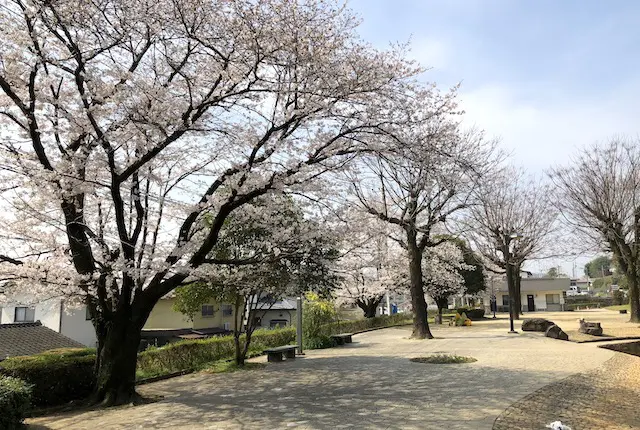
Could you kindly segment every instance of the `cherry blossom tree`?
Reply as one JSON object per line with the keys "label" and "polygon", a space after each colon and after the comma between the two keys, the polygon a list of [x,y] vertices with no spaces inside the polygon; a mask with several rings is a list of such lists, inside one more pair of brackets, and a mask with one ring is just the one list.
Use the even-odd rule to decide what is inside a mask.
{"label": "cherry blossom tree", "polygon": [[343,167],[354,155],[375,149],[382,141],[372,138],[392,122],[387,106],[400,94],[407,94],[411,78],[421,70],[403,59],[402,50],[375,51],[355,34],[359,19],[337,1],[266,0],[258,2],[246,0],[130,0],[78,1],[6,0],[0,9],[0,160],[2,171],[1,275],[25,291],[61,294],[87,305],[98,337],[96,401],[109,405],[134,401],[136,356],[142,328],[158,300],[194,277],[216,274],[221,261],[211,257],[228,215],[272,190],[302,190],[319,175]]}
{"label": "cherry blossom tree", "polygon": [[499,273],[506,273],[510,295],[514,306],[510,306],[510,311],[517,320],[521,310],[520,290],[521,268],[528,259],[544,257],[544,253],[550,251],[557,229],[557,221],[558,213],[550,198],[551,191],[550,187],[521,169],[510,167],[504,169],[489,182],[484,183],[477,191],[477,205],[473,206],[468,220],[469,226],[467,234],[474,246],[493,270]]}
{"label": "cherry blossom tree", "polygon": [[485,139],[482,134],[474,130],[463,132],[455,118],[458,114],[454,91],[443,95],[430,87],[409,100],[401,99],[393,114],[404,118],[404,125],[400,127],[389,127],[388,133],[381,138],[390,140],[385,150],[366,155],[359,165],[360,169],[351,176],[352,189],[358,205],[371,215],[390,224],[403,236],[396,239],[405,250],[409,261],[408,267],[414,323],[412,338],[432,338],[428,324],[423,278],[423,254],[427,248],[437,246],[447,239],[433,237],[446,231],[446,225],[452,221],[457,213],[469,206],[473,191],[485,175],[494,168],[499,158],[493,141]]}
{"label": "cherry blossom tree", "polygon": [[354,212],[348,222],[349,232],[342,241],[343,253],[338,262],[337,270],[341,277],[341,283],[334,293],[337,304],[357,305],[363,311],[365,318],[371,318],[376,316],[376,311],[386,294],[396,292],[406,286],[406,270],[403,270],[404,251],[388,237],[386,223],[369,217],[363,217],[361,213]]}
{"label": "cherry blossom tree", "polygon": [[475,270],[474,266],[465,263],[463,252],[457,244],[450,240],[446,240],[440,244],[426,249],[423,255],[424,263],[423,275],[426,294],[433,299],[438,307],[438,313],[441,321],[443,309],[447,308],[450,296],[464,294],[466,290],[463,272]]}
{"label": "cherry blossom tree", "polygon": [[597,249],[612,252],[621,270],[627,279],[631,312],[630,321],[640,322],[640,146],[637,138],[613,138],[608,143],[587,148],[574,158],[569,166],[555,168],[550,175],[558,191],[558,197],[555,202],[569,225],[575,228],[581,239]]}

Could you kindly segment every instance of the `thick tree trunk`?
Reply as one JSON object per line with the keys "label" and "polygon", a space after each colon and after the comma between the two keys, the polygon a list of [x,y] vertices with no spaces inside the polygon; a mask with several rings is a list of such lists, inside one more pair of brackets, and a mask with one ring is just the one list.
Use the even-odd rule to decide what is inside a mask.
{"label": "thick tree trunk", "polygon": [[427,319],[428,318],[427,309],[423,284],[422,263],[422,254],[415,243],[415,236],[413,242],[409,236],[410,276],[410,290],[413,312],[413,332],[411,337],[417,339],[434,338],[430,331]]}
{"label": "thick tree trunk", "polygon": [[639,285],[640,281],[637,276],[633,275],[627,275],[630,309],[630,322],[636,323],[640,322],[640,304]]}
{"label": "thick tree trunk", "polygon": [[511,265],[507,265],[506,271],[507,279],[507,284],[509,296],[509,308],[510,318],[516,319],[515,298],[515,287],[513,267]]}
{"label": "thick tree trunk", "polygon": [[363,310],[365,318],[372,318],[376,316],[376,311],[383,298],[384,297],[378,298],[372,298],[365,300],[357,300],[356,302],[357,306]]}
{"label": "thick tree trunk", "polygon": [[94,394],[94,402],[108,406],[132,403],[141,399],[135,390],[137,355],[141,337],[141,327],[128,318],[119,320],[102,323],[100,329],[96,331],[98,335],[98,346],[96,366],[97,383]]}

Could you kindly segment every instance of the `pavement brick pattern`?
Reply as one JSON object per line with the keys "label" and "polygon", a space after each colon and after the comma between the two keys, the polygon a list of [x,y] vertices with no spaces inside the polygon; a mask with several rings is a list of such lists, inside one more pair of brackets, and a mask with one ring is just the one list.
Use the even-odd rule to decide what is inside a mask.
{"label": "pavement brick pattern", "polygon": [[[226,429],[380,429],[489,430],[506,422],[506,418],[494,422],[506,409],[509,417],[521,423],[532,418],[524,414],[540,407],[551,408],[562,399],[550,401],[544,397],[531,400],[546,403],[520,411],[510,408],[511,404],[550,384],[572,382],[571,375],[595,370],[619,353],[597,347],[593,344],[580,344],[545,338],[542,333],[521,332],[517,335],[507,335],[509,320],[486,320],[469,327],[433,327],[436,339],[423,341],[409,339],[410,327],[392,328],[355,335],[352,344],[325,350],[308,351],[305,357],[290,362],[269,363],[266,368],[227,374],[198,373],[140,386],[142,395],[164,395],[163,401],[139,406],[69,413],[28,420],[32,429]],[[587,392],[585,404],[603,404],[604,413],[610,408],[616,416],[627,413],[606,403],[618,388],[605,386],[599,392],[587,391],[593,384],[586,381],[578,389],[574,383],[567,391]],[[410,362],[409,358],[436,353],[456,354],[475,357],[478,362],[458,365],[423,364]],[[499,427],[504,428],[544,428],[545,424],[562,417],[551,410],[550,417],[540,416],[534,427]],[[577,325],[578,314],[574,313],[561,323],[561,327]],[[636,393],[620,403],[627,409],[629,399],[639,399]],[[544,318],[561,319],[562,314],[545,314]],[[606,414],[600,421],[620,422]],[[609,428],[590,425],[573,430]],[[592,315],[601,319],[607,314]]]}
{"label": "pavement brick pattern", "polygon": [[560,381],[548,385],[525,397],[512,405],[496,419],[493,430],[534,430],[543,429],[545,424],[558,420],[575,430],[640,429],[640,415],[638,411],[638,400],[640,396],[640,357],[619,353],[596,370],[570,376]]}

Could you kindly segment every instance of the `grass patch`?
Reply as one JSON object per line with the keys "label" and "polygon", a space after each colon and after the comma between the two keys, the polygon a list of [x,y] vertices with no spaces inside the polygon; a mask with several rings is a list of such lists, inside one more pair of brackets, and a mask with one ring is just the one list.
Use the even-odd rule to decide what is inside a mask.
{"label": "grass patch", "polygon": [[472,357],[444,354],[439,354],[423,357],[419,357],[411,358],[410,361],[418,363],[431,364],[459,364],[476,362],[478,360]]}
{"label": "grass patch", "polygon": [[615,311],[624,310],[628,310],[626,311],[630,312],[630,304],[625,304],[627,305],[621,305],[609,306],[604,309]]}

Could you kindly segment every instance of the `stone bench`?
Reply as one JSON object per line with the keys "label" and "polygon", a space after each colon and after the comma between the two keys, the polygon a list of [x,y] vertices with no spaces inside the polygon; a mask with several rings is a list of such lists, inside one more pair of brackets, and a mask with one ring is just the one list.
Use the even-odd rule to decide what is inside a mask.
{"label": "stone bench", "polygon": [[343,345],[347,343],[352,343],[352,334],[350,333],[344,333],[340,334],[332,335],[330,337],[335,340],[337,345]]}
{"label": "stone bench", "polygon": [[597,322],[587,322],[584,320],[579,321],[580,325],[579,332],[590,335],[596,336],[600,336],[603,334],[603,330],[601,326],[601,323]]}
{"label": "stone bench", "polygon": [[268,349],[263,351],[267,356],[268,362],[281,362],[286,356],[286,359],[295,359],[296,352],[297,346],[295,345],[288,345],[286,346],[282,346]]}

